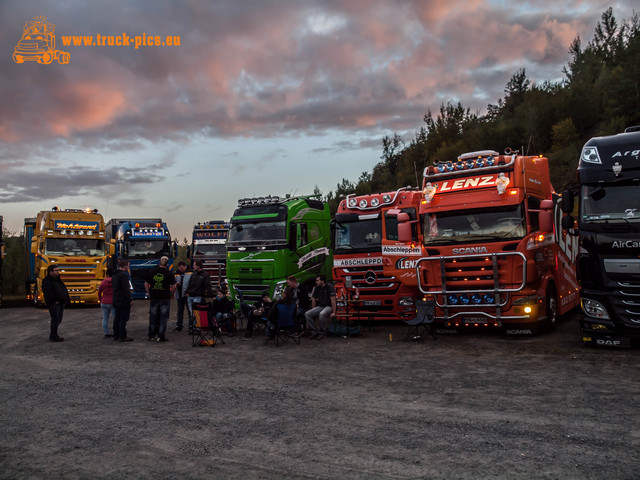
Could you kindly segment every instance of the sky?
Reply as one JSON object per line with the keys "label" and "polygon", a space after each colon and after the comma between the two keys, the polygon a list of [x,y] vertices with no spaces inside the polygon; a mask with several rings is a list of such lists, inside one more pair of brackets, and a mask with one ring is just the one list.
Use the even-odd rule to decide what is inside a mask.
{"label": "sky", "polygon": [[[231,217],[239,198],[270,195],[310,195],[316,186],[325,195],[345,178],[354,181],[380,161],[383,137],[397,133],[408,142],[424,124],[423,116],[452,101],[481,114],[503,97],[506,83],[522,67],[532,82],[561,81],[572,41],[579,35],[584,45],[592,38],[594,27],[609,5],[618,21],[631,18],[635,1],[604,2],[596,0],[515,2],[503,0],[246,0],[32,1],[0,0],[0,214],[7,229],[20,234],[25,219],[49,208],[97,208],[106,219],[118,217],[163,218],[176,239],[190,238],[194,223]],[[55,25],[56,49],[70,54],[69,64],[15,63],[13,56],[25,23],[38,16]],[[63,37],[106,37],[105,45],[63,45]],[[135,49],[135,37],[166,42],[167,37],[179,45],[139,45]]]}

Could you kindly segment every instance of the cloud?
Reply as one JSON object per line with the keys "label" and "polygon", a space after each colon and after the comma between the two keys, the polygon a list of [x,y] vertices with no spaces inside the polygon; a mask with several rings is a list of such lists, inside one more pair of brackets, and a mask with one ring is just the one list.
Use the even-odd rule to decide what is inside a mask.
{"label": "cloud", "polygon": [[3,173],[3,184],[0,188],[0,202],[9,203],[51,200],[63,197],[78,197],[93,194],[101,195],[105,198],[116,197],[118,192],[129,190],[132,185],[150,184],[162,181],[165,177],[147,167],[129,168],[100,169],[78,166],[71,168],[51,167],[46,169],[38,168],[32,168],[36,165],[31,165],[29,169],[11,169]]}
{"label": "cloud", "polygon": [[1,58],[0,117],[0,158],[33,155],[40,149],[59,151],[70,148],[115,152],[139,150],[158,142],[185,144],[201,138],[250,138],[313,135],[337,129],[359,135],[378,135],[415,129],[426,111],[454,99],[473,109],[481,109],[501,96],[507,80],[523,66],[536,81],[558,78],[567,59],[569,43],[578,35],[587,36],[606,5],[596,1],[575,1],[559,12],[556,2],[537,2],[527,7],[483,0],[461,1],[404,2],[351,0],[295,3],[272,0],[251,5],[241,2],[158,1],[94,3],[67,1],[54,6],[42,0],[27,3],[11,0],[0,5],[0,41],[9,48],[18,42],[23,22],[44,11],[55,24],[60,48],[61,35],[135,34],[181,35],[180,47],[63,47],[71,53],[70,65],[15,64],[8,57]]}

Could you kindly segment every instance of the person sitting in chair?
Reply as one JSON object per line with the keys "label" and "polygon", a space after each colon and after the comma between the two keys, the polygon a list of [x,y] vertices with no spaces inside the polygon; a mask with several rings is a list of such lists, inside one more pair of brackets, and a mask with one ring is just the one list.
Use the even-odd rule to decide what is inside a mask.
{"label": "person sitting in chair", "polygon": [[[294,294],[294,290],[290,287],[286,287],[283,293],[282,298],[275,302],[270,309],[268,313],[267,322],[267,334],[270,339],[274,338],[276,330],[278,326],[278,304],[290,305],[295,303]],[[299,333],[297,325],[295,333]]]}
{"label": "person sitting in chair", "polygon": [[266,322],[268,314],[272,306],[272,302],[266,290],[262,295],[261,300],[255,303],[254,309],[249,312],[245,336],[245,338],[251,338],[255,322]]}
{"label": "person sitting in chair", "polygon": [[233,308],[233,302],[226,296],[225,291],[221,289],[216,292],[213,302],[213,309],[215,318],[219,325],[224,322],[226,325],[229,337],[233,337],[235,334],[235,330],[233,324],[233,316],[232,312]]}

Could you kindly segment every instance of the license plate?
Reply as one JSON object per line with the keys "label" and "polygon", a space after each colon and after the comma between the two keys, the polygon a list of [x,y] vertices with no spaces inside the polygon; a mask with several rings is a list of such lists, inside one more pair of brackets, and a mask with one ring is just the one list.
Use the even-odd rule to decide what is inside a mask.
{"label": "license plate", "polygon": [[464,324],[487,324],[488,322],[488,318],[484,317],[465,317],[464,320]]}
{"label": "license plate", "polygon": [[379,306],[381,305],[381,301],[379,300],[367,300],[363,302],[364,307],[365,306]]}

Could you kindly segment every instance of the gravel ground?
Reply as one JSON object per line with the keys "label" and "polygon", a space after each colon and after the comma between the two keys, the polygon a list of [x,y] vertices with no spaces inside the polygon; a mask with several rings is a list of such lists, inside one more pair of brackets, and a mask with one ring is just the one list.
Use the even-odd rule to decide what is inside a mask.
{"label": "gravel ground", "polygon": [[636,350],[601,350],[582,347],[575,315],[565,319],[555,332],[532,338],[510,338],[494,335],[442,336],[422,342],[401,342],[405,327],[383,325],[356,338],[302,339],[301,344],[265,345],[262,338],[225,338],[225,345],[192,348],[189,334],[169,332],[169,343],[146,342],[147,304],[143,300],[135,304],[128,330],[135,341],[121,344],[103,338],[99,308],[67,309],[60,331],[67,341],[59,343],[48,342],[48,311],[24,307],[0,309],[0,389],[1,401],[0,479],[164,478],[353,479],[457,478],[640,479],[640,352]]}

